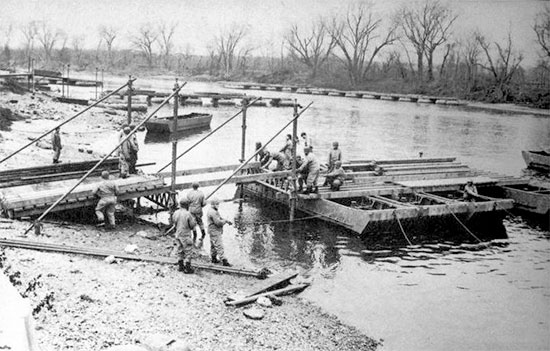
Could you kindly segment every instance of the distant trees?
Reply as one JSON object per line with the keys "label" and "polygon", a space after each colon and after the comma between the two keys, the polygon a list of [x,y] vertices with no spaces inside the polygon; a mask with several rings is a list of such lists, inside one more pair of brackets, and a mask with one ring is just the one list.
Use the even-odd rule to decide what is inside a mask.
{"label": "distant trees", "polygon": [[153,67],[154,57],[154,46],[158,39],[159,35],[158,31],[153,24],[149,23],[145,23],[140,26],[136,35],[131,36],[131,41],[142,53],[145,57],[149,67]]}
{"label": "distant trees", "polygon": [[537,41],[541,48],[543,53],[547,57],[545,58],[550,58],[550,5],[546,5],[543,12],[539,13],[536,18],[533,28],[537,37]]}
{"label": "distant trees", "polygon": [[105,26],[103,25],[98,28],[100,40],[104,41],[107,51],[107,58],[108,66],[112,66],[113,62],[113,44],[115,40],[118,36],[118,29],[112,26]]}
{"label": "distant trees", "polygon": [[364,82],[367,77],[375,58],[384,47],[393,43],[396,39],[396,28],[394,24],[390,25],[385,34],[381,34],[381,28],[382,20],[374,15],[371,7],[369,3],[362,2],[349,6],[346,13],[342,15],[333,17],[329,30],[331,36],[340,53],[337,57],[345,66],[351,85],[356,87]]}
{"label": "distant trees", "polygon": [[170,55],[174,46],[173,41],[173,37],[175,33],[177,27],[177,23],[173,23],[169,24],[162,21],[159,25],[159,38],[160,36],[159,44],[163,58],[165,68],[170,69]]}
{"label": "distant trees", "polygon": [[510,84],[514,76],[517,72],[523,57],[521,54],[514,52],[513,45],[510,32],[509,31],[505,45],[496,42],[491,45],[482,34],[477,33],[475,38],[485,56],[485,62],[480,64],[481,67],[490,73],[493,78],[494,88],[494,99],[498,101],[506,101],[510,93]]}
{"label": "distant trees", "polygon": [[214,38],[214,47],[215,53],[223,71],[225,77],[229,77],[234,67],[236,53],[238,53],[241,48],[243,40],[248,33],[248,27],[244,25],[232,24],[228,29],[224,30]]}
{"label": "distant trees", "polygon": [[315,79],[320,68],[327,60],[331,54],[336,44],[336,40],[330,33],[324,20],[320,18],[313,22],[309,30],[300,29],[297,24],[293,24],[285,38],[286,43],[291,57],[308,67],[310,71],[310,79]]}
{"label": "distant trees", "polygon": [[21,26],[21,32],[24,38],[24,44],[27,61],[29,61],[33,53],[34,48],[34,44],[38,33],[38,25],[36,21],[30,21]]}
{"label": "distant trees", "polygon": [[435,50],[449,39],[450,32],[453,24],[458,16],[453,14],[452,10],[438,1],[426,1],[419,7],[404,6],[398,12],[396,18],[404,36],[413,47],[416,53],[417,63],[417,78],[420,83],[424,81],[424,58],[427,62],[427,80],[431,82],[434,78],[433,71],[434,64],[433,62]]}
{"label": "distant trees", "polygon": [[55,46],[60,39],[62,35],[62,33],[59,29],[55,29],[45,22],[38,22],[37,27],[37,38],[41,45],[44,52],[45,57],[46,61],[51,61],[53,57],[53,51]]}

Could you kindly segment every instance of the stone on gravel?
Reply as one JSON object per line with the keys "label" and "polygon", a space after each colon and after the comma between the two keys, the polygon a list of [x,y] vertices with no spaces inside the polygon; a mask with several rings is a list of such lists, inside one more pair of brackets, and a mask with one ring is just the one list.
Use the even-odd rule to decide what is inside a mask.
{"label": "stone on gravel", "polygon": [[137,345],[117,345],[104,350],[105,351],[147,351],[147,349]]}
{"label": "stone on gravel", "polygon": [[182,340],[177,339],[175,342],[169,344],[168,347],[164,348],[163,351],[165,350],[168,351],[192,351],[192,348],[189,346],[190,345]]}
{"label": "stone on gravel", "polygon": [[138,251],[138,249],[137,245],[131,244],[130,244],[126,246],[124,250],[127,253],[134,253]]}
{"label": "stone on gravel", "polygon": [[103,260],[107,263],[110,264],[115,263],[117,262],[115,256],[111,255],[107,257]]}
{"label": "stone on gravel", "polygon": [[283,303],[282,299],[274,295],[268,295],[265,297],[269,298],[272,304],[272,305],[277,306],[281,306]]}
{"label": "stone on gravel", "polygon": [[165,334],[156,333],[152,334],[146,334],[140,339],[140,343],[143,344],[148,351],[163,351],[167,350],[168,345],[174,342],[175,338]]}
{"label": "stone on gravel", "polygon": [[256,302],[259,305],[265,307],[272,307],[272,303],[270,299],[268,297],[262,296],[258,298]]}
{"label": "stone on gravel", "polygon": [[256,307],[252,307],[243,311],[243,314],[248,318],[256,320],[260,320],[265,316],[265,312],[261,309]]}

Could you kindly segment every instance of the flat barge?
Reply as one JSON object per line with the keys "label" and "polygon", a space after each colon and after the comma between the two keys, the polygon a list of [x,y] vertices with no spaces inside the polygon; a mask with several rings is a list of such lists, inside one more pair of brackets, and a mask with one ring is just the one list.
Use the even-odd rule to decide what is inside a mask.
{"label": "flat barge", "polygon": [[[474,170],[458,162],[453,158],[420,159],[403,160],[353,161],[343,165],[348,178],[339,191],[332,191],[326,187],[320,187],[318,193],[305,195],[299,194],[296,201],[296,209],[304,213],[346,228],[358,234],[365,234],[385,223],[398,221],[423,222],[444,218],[452,218],[456,227],[461,223],[467,227],[479,222],[500,223],[505,214],[514,207],[514,200],[495,196],[502,194],[501,185],[509,186],[526,183],[525,179],[500,176]],[[286,179],[271,179],[267,181],[259,181],[242,185],[246,194],[289,206],[292,194],[291,187]],[[464,200],[462,194],[462,189],[468,180],[473,181],[481,196],[473,200]]]}

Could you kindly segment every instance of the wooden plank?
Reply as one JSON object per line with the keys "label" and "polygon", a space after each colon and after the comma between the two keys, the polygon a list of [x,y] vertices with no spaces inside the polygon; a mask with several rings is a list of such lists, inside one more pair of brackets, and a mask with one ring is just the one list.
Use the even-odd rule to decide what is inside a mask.
{"label": "wooden plank", "polygon": [[[178,171],[176,172],[176,176],[185,176],[199,174],[219,172],[228,171],[233,171],[239,167],[240,167],[240,164],[234,164],[232,165],[228,165],[207,167],[191,169]],[[251,162],[242,168],[243,170],[254,169],[260,169],[260,162]],[[157,174],[158,176],[165,177],[171,177],[171,172],[162,172]]]}
{"label": "wooden plank", "polygon": [[373,201],[382,203],[394,208],[399,208],[414,207],[414,205],[397,201],[387,198],[375,195],[371,196],[366,197],[370,199]]}
{"label": "wooden plank", "polygon": [[297,272],[285,272],[268,278],[262,281],[257,283],[251,287],[242,292],[236,294],[228,298],[228,299],[233,301],[259,294],[275,288],[282,284],[288,283],[291,279],[295,278],[298,274]]}
{"label": "wooden plank", "polygon": [[261,294],[255,295],[251,297],[239,300],[235,300],[226,302],[226,305],[234,306],[238,306],[247,304],[256,301],[258,298],[272,295],[277,296],[285,295],[293,292],[297,292],[302,290],[309,286],[309,284],[300,284],[298,285],[292,285],[285,288],[280,289],[268,292]]}

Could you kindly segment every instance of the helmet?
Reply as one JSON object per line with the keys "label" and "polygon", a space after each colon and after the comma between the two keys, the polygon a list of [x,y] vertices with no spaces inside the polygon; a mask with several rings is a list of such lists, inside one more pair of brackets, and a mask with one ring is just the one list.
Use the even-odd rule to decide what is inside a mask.
{"label": "helmet", "polygon": [[109,172],[107,171],[102,171],[101,176],[104,179],[109,179]]}

